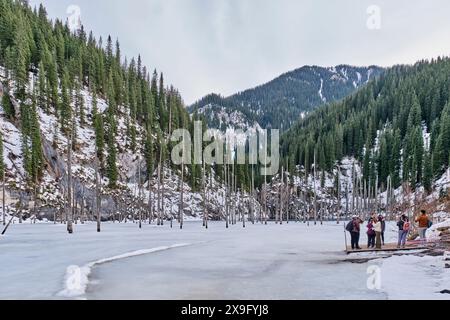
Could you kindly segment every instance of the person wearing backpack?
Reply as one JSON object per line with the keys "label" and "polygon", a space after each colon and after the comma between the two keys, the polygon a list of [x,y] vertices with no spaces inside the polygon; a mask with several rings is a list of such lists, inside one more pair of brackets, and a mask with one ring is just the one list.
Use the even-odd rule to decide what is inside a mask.
{"label": "person wearing backpack", "polygon": [[399,229],[399,237],[398,244],[397,248],[405,248],[406,244],[407,236],[409,234],[410,228],[411,227],[410,224],[408,217],[407,217],[404,215],[403,214],[400,218],[400,219],[397,224],[397,225]]}
{"label": "person wearing backpack", "polygon": [[420,238],[424,243],[426,240],[426,232],[429,227],[430,223],[430,220],[425,210],[421,210],[421,215],[417,218],[416,218],[415,222],[419,224],[418,229]]}
{"label": "person wearing backpack", "polygon": [[375,244],[376,234],[374,228],[373,222],[373,218],[371,218],[367,226],[368,232],[367,230],[368,242],[368,249],[373,248],[375,248]]}

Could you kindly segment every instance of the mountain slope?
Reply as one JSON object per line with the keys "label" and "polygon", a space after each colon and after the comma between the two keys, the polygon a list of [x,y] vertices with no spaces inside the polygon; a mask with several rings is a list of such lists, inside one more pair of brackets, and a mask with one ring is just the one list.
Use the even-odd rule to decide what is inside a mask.
{"label": "mountain slope", "polygon": [[[122,56],[119,41],[113,44],[111,36],[104,42],[85,32],[84,27],[72,32],[61,20],[50,21],[43,5],[34,11],[25,1],[0,0],[0,177],[5,177],[6,211],[24,219],[32,217],[63,220],[68,218],[93,219],[99,199],[101,215],[105,218],[135,219],[144,213],[147,219],[172,220],[183,212],[190,217],[203,216],[207,205],[209,215],[217,219],[223,214],[223,189],[213,169],[205,171],[207,204],[199,191],[202,180],[202,166],[187,164],[181,176],[181,167],[169,161],[172,144],[168,143],[169,131],[181,128],[192,128],[192,122],[176,89],[167,87],[162,73],[150,72],[142,63],[141,57],[128,59]],[[233,203],[240,206],[251,200],[243,194],[235,192],[231,197],[241,197]],[[184,190],[184,207],[181,208],[180,190]],[[2,214],[2,222],[7,220]]]}
{"label": "mountain slope", "polygon": [[377,188],[385,189],[391,181],[394,188],[407,184],[413,190],[421,185],[429,192],[433,191],[432,180],[442,175],[449,164],[450,140],[450,104],[449,99],[450,75],[450,58],[440,58],[432,61],[422,61],[412,66],[397,66],[385,72],[379,79],[372,81],[364,88],[342,101],[322,107],[300,122],[282,137],[282,153],[292,162],[311,172],[315,159],[319,170],[330,171],[335,170],[336,162],[347,156],[357,158],[362,165],[362,175],[364,180],[373,186],[378,182]]}
{"label": "mountain slope", "polygon": [[188,108],[190,113],[196,113],[204,115],[210,127],[224,131],[228,128],[245,129],[254,126],[255,122],[264,127],[278,128],[283,130],[287,129],[306,113],[323,104],[341,99],[354,92],[382,73],[383,69],[375,66],[365,67],[354,67],[346,65],[341,65],[333,68],[326,68],[315,66],[306,66],[283,75],[265,84],[252,89],[241,92],[226,98],[213,94],[207,96]]}

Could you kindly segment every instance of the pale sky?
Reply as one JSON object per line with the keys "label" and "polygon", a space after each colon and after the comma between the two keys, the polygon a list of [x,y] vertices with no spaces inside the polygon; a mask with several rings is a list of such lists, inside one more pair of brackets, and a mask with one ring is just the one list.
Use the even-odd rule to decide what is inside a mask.
{"label": "pale sky", "polygon": [[[423,58],[429,58],[450,54],[450,1],[444,0],[222,0],[29,0],[33,6],[43,2],[51,17],[68,18],[67,9],[70,5],[77,5],[81,10],[81,19],[87,31],[92,30],[96,36],[119,38],[123,53],[130,57],[141,53],[144,63],[152,70],[164,71],[166,82],[178,87],[187,105],[209,93],[218,93],[226,96],[266,82],[288,71],[307,65],[333,66],[338,64],[391,66],[400,63],[412,63]],[[374,4],[381,10],[379,17],[373,10],[371,15],[366,11]],[[377,26],[380,20],[380,29],[368,29],[369,18],[372,26]]]}

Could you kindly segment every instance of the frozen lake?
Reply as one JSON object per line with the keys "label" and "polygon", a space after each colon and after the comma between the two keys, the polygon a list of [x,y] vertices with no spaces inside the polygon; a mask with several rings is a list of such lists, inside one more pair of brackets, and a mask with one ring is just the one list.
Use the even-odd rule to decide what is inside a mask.
{"label": "frozen lake", "polygon": [[[374,265],[383,267],[383,259],[365,263],[353,263],[346,261],[343,224],[330,223],[308,227],[302,223],[255,225],[248,224],[246,230],[240,225],[232,226],[227,230],[224,223],[210,223],[210,229],[204,230],[199,222],[187,222],[183,231],[167,225],[160,227],[146,225],[140,230],[133,224],[104,224],[102,233],[96,234],[94,224],[76,225],[75,234],[68,236],[63,225],[44,224],[34,225],[12,225],[6,237],[0,238],[0,299],[234,299],[386,299],[391,297],[389,285],[379,290],[370,290],[367,285],[368,267]],[[70,278],[75,274],[67,273],[70,266],[79,266],[87,280],[84,287],[74,290]],[[388,240],[395,240],[395,228],[388,235]],[[395,269],[401,260],[386,266]],[[414,297],[414,295],[395,295],[396,298]],[[424,291],[419,298],[428,298]],[[430,294],[434,294],[436,288],[430,288]],[[430,262],[424,260],[425,266]],[[362,243],[366,240],[363,234]]]}

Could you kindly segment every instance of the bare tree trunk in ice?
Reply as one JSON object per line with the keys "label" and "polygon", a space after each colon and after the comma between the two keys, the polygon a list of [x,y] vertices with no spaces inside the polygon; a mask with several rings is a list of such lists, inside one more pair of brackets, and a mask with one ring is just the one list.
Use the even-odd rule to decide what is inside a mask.
{"label": "bare tree trunk in ice", "polygon": [[341,168],[339,164],[337,173],[338,177],[337,194],[338,205],[337,210],[337,224],[340,224],[341,212]]}
{"label": "bare tree trunk in ice", "polygon": [[183,160],[181,167],[181,171],[180,190],[180,198],[179,215],[180,225],[180,229],[183,229],[184,219],[184,162]]}
{"label": "bare tree trunk in ice", "polygon": [[97,221],[97,232],[101,232],[101,220],[100,205],[101,201],[100,197],[100,193],[99,172],[99,161],[97,156],[96,155],[95,162],[95,193],[94,206],[95,214]]}
{"label": "bare tree trunk in ice", "polygon": [[67,172],[68,176],[67,181],[67,202],[66,206],[67,216],[67,230],[69,234],[73,233],[73,221],[72,213],[73,215],[72,206],[72,142],[73,144],[72,136],[72,132],[68,138],[67,144],[68,156]]}
{"label": "bare tree trunk in ice", "polygon": [[234,200],[235,194],[235,169],[234,158],[233,161],[231,175],[231,215],[232,225],[234,225],[236,224],[235,217],[235,204]]}
{"label": "bare tree trunk in ice", "polygon": [[291,192],[290,184],[289,167],[289,158],[287,158],[286,163],[286,193],[287,191],[286,198],[286,223],[289,224],[290,216],[290,204],[291,198],[290,200]]}
{"label": "bare tree trunk in ice", "polygon": [[228,164],[225,164],[225,212],[226,218],[225,216],[226,222],[226,228],[229,228],[229,209],[230,211],[229,204],[229,168]]}
{"label": "bare tree trunk in ice", "polygon": [[37,192],[38,184],[37,177],[35,178],[34,187],[34,196],[33,213],[33,224],[37,223],[36,222],[37,216]]}
{"label": "bare tree trunk in ice", "polygon": [[284,193],[284,167],[282,167],[281,172],[281,181],[279,191],[279,213],[278,220],[281,226],[283,223],[283,211]]}
{"label": "bare tree trunk in ice", "polygon": [[160,222],[162,227],[164,225],[164,221],[166,217],[165,208],[165,186],[164,182],[165,176],[165,171],[163,165],[161,168],[161,217]]}
{"label": "bare tree trunk in ice", "polygon": [[139,155],[138,166],[138,191],[138,201],[137,205],[139,220],[139,228],[142,229],[142,208],[141,204],[142,196],[142,192],[141,173],[141,158]]}
{"label": "bare tree trunk in ice", "polygon": [[254,168],[252,164],[251,169],[252,170],[251,177],[251,206],[250,208],[251,212],[250,212],[252,224],[255,224],[255,211],[256,213],[255,206],[255,192],[254,173]]}
{"label": "bare tree trunk in ice", "polygon": [[6,198],[5,185],[6,181],[5,176],[5,171],[7,170],[4,170],[2,180],[2,208],[3,214],[3,224],[5,227],[6,223]]}
{"label": "bare tree trunk in ice", "polygon": [[160,226],[161,224],[161,165],[158,165],[157,187],[157,225]]}
{"label": "bare tree trunk in ice", "polygon": [[149,176],[148,184],[149,198],[148,206],[149,214],[149,224],[153,223],[152,222],[153,216],[153,207],[152,192],[151,177]]}
{"label": "bare tree trunk in ice", "polygon": [[206,169],[205,160],[203,163],[202,183],[203,195],[203,225],[207,230],[208,228],[208,219],[207,200],[207,192],[206,188],[207,184],[206,179]]}
{"label": "bare tree trunk in ice", "polygon": [[314,224],[317,225],[317,198],[316,181],[316,155],[314,151],[314,171],[313,173],[314,177],[313,181],[314,185]]}

